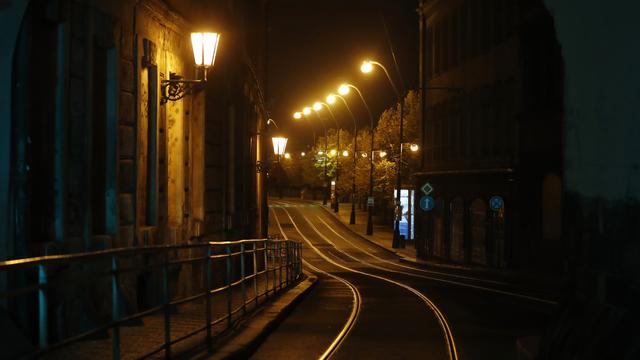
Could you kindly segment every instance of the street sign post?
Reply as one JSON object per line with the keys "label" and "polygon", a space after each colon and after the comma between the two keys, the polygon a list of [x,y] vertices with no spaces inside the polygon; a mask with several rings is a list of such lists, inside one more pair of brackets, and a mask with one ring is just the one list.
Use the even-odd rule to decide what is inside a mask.
{"label": "street sign post", "polygon": [[421,188],[420,188],[421,190],[424,194],[426,196],[430,195],[433,191],[434,189],[432,186],[429,182],[425,182]]}
{"label": "street sign post", "polygon": [[435,202],[433,198],[431,196],[425,195],[420,198],[420,208],[424,211],[432,211],[435,206]]}
{"label": "street sign post", "polygon": [[374,197],[368,197],[367,200],[367,206],[372,207],[374,206]]}
{"label": "street sign post", "polygon": [[490,208],[494,211],[497,211],[501,209],[504,205],[504,201],[502,197],[498,196],[492,196],[489,201]]}

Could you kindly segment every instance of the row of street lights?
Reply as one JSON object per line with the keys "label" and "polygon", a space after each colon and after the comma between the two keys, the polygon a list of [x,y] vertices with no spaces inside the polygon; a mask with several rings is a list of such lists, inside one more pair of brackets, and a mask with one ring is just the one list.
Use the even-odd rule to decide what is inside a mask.
{"label": "row of street lights", "polygon": [[[329,94],[326,98],[326,102],[317,102],[311,107],[304,107],[302,111],[298,111],[293,114],[294,119],[308,118],[313,109],[320,120],[319,112],[325,107],[329,110],[338,130],[338,141],[339,143],[339,127],[330,107],[337,99],[341,99],[353,120],[354,126],[354,141],[352,187],[352,207],[350,217],[350,224],[355,224],[355,198],[356,194],[355,177],[357,153],[357,125],[356,120],[344,97],[350,93],[352,89],[358,94],[367,112],[370,122],[371,141],[370,148],[369,184],[367,205],[368,215],[366,234],[373,235],[373,224],[372,220],[374,200],[373,193],[373,172],[374,144],[373,117],[370,108],[360,90],[352,84],[344,83],[337,88],[337,94]],[[403,99],[404,89],[400,92],[391,78],[386,68],[380,62],[367,60],[362,63],[360,68],[361,72],[367,74],[372,72],[375,65],[383,70],[393,89],[400,104],[399,155],[396,165],[396,214],[402,214],[398,210],[400,206],[401,184],[401,171],[402,157],[403,137],[404,103]],[[399,225],[400,216],[395,217],[393,247],[400,247]],[[323,202],[326,206],[327,189],[326,166],[326,155],[325,157],[324,188],[325,195]],[[336,200],[334,211],[338,213],[338,198],[336,185],[335,196]],[[339,158],[336,165],[336,182],[338,181],[339,163]],[[418,151],[417,144],[411,144],[411,151]],[[386,156],[386,151],[382,150],[378,153],[380,157]],[[325,145],[324,154],[327,150],[326,145],[327,137],[325,128]],[[338,152],[340,151],[338,143]]]}

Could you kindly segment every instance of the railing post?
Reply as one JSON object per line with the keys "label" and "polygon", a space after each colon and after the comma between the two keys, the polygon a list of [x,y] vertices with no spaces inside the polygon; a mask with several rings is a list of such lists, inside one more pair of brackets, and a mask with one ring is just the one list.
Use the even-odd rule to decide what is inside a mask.
{"label": "railing post", "polygon": [[257,263],[257,241],[254,241],[252,247],[253,251],[252,255],[253,265],[253,284],[255,301],[255,305],[257,308],[258,304],[258,298],[257,277],[258,272]]}
{"label": "railing post", "polygon": [[286,286],[288,286],[290,282],[290,273],[291,275],[290,266],[290,241],[286,241],[285,244],[285,257],[286,255],[285,262],[285,269],[286,273],[285,282]]}
{"label": "railing post", "polygon": [[298,275],[300,276],[302,273],[302,247],[303,247],[302,243],[299,243],[297,244],[298,248]]}
{"label": "railing post", "polygon": [[227,290],[227,314],[228,318],[227,319],[228,327],[232,326],[231,325],[232,301],[232,293],[231,282],[232,284],[231,275],[231,250],[230,245],[226,245],[226,251],[227,255],[226,260],[226,264]]}
{"label": "railing post", "polygon": [[206,332],[206,337],[207,345],[209,352],[212,352],[212,333],[211,329],[212,317],[211,301],[212,273],[212,265],[211,263],[212,249],[211,245],[207,245],[207,258],[205,262],[205,279],[206,283],[205,288],[207,292],[205,299],[206,313],[205,311],[207,325]]}
{"label": "railing post", "polygon": [[277,246],[278,262],[279,278],[279,290],[283,289],[282,288],[283,279],[282,278],[282,244],[279,240],[277,243]]}
{"label": "railing post", "polygon": [[170,300],[169,277],[169,257],[168,252],[164,252],[164,262],[162,270],[163,276],[163,289],[164,311],[164,336],[165,358],[171,358],[171,344],[170,321]]}
{"label": "railing post", "polygon": [[273,279],[273,293],[275,294],[277,287],[277,278],[276,257],[276,250],[277,242],[273,241],[271,244],[271,255],[272,259]]}
{"label": "railing post", "polygon": [[38,293],[39,321],[39,346],[42,351],[48,347],[48,308],[47,293],[46,289],[48,281],[47,282],[46,264],[41,262],[38,266],[38,286],[39,284]]}
{"label": "railing post", "polygon": [[112,342],[112,358],[116,360],[120,359],[120,326],[118,322],[120,318],[119,301],[118,271],[118,265],[117,258],[114,254],[111,259],[111,267],[112,275],[111,273],[112,296],[112,321],[114,322]]}
{"label": "railing post", "polygon": [[242,304],[243,314],[246,314],[246,285],[245,280],[246,276],[245,263],[245,243],[241,241],[240,246],[240,265],[241,286]]}
{"label": "railing post", "polygon": [[265,280],[265,297],[268,297],[269,293],[269,278],[268,273],[269,275],[268,260],[267,253],[268,239],[263,241],[263,252]]}

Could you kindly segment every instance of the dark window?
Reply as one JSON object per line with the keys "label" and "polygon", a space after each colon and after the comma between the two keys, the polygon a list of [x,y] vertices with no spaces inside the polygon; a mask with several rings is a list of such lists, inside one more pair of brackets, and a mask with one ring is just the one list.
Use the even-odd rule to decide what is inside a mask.
{"label": "dark window", "polygon": [[148,67],[148,112],[147,145],[147,178],[146,191],[147,195],[146,214],[146,224],[152,226],[157,225],[158,213],[157,215],[158,192],[157,178],[158,176],[158,154],[157,145],[158,123],[158,75],[157,66],[153,65]]}
{"label": "dark window", "polygon": [[480,32],[479,26],[480,8],[480,1],[470,1],[469,22],[469,41],[468,45],[469,53],[469,57],[475,57],[478,52],[478,48]]}
{"label": "dark window", "polygon": [[467,1],[465,1],[462,6],[460,10],[460,56],[462,63],[468,58],[469,48],[469,38],[470,40],[469,31],[469,5]]}
{"label": "dark window", "polygon": [[91,178],[90,182],[91,190],[91,194],[92,234],[97,235],[106,233],[106,138],[107,131],[106,118],[106,94],[107,50],[94,40],[93,53],[93,67],[92,114],[93,120],[91,127],[91,132],[92,136],[91,141]]}
{"label": "dark window", "polygon": [[15,141],[13,154],[16,176],[16,211],[25,215],[16,218],[16,233],[19,238],[26,237],[27,242],[45,242],[54,240],[55,232],[53,220],[55,195],[54,187],[55,123],[55,92],[58,45],[57,37],[58,33],[57,26],[46,18],[43,2],[34,2],[25,17],[18,42],[14,67],[15,81],[14,96],[14,108],[15,123],[13,127]]}
{"label": "dark window", "polygon": [[441,67],[441,71],[445,72],[449,69],[450,65],[450,55],[451,43],[450,34],[451,34],[450,30],[450,26],[451,22],[449,18],[447,18],[442,21],[442,33],[441,35],[442,39],[441,62],[442,62]]}
{"label": "dark window", "polygon": [[441,72],[442,60],[441,62],[442,50],[442,44],[441,29],[442,27],[440,23],[436,23],[434,30],[434,52],[433,56],[434,62],[434,75],[438,76]]}

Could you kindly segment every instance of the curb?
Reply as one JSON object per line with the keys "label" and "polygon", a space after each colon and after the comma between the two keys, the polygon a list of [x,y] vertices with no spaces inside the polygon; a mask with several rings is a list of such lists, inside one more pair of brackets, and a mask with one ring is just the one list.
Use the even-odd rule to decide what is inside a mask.
{"label": "curb", "polygon": [[295,307],[314,286],[318,282],[318,277],[305,271],[306,278],[294,287],[287,290],[246,321],[237,334],[221,347],[214,350],[214,353],[209,355],[206,359],[244,359],[249,357],[262,342]]}

